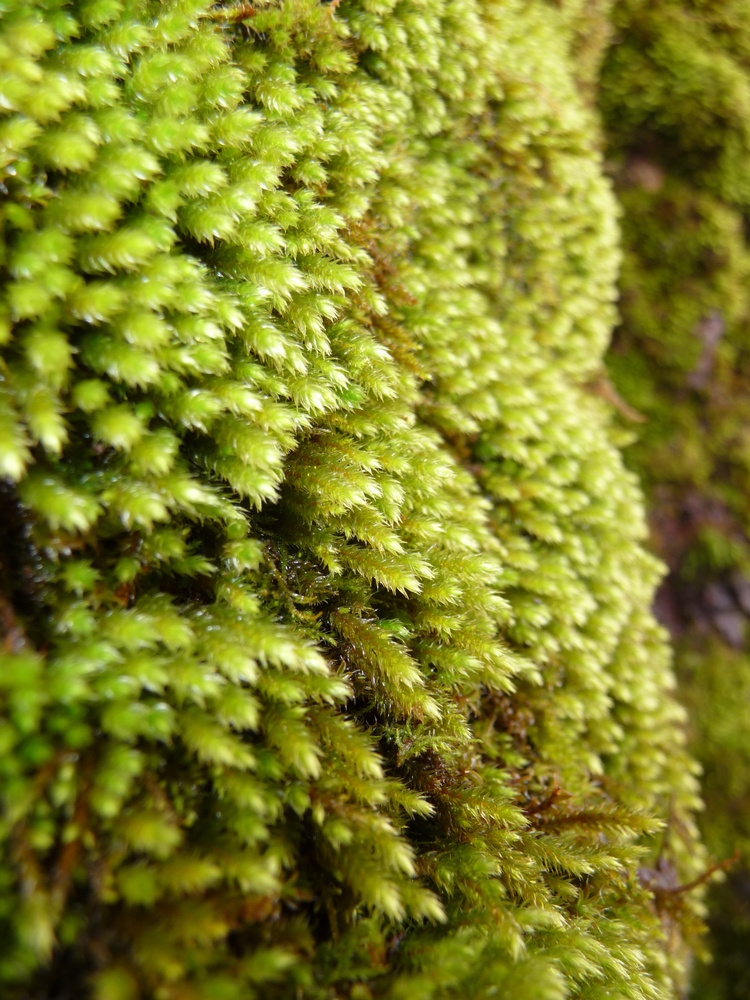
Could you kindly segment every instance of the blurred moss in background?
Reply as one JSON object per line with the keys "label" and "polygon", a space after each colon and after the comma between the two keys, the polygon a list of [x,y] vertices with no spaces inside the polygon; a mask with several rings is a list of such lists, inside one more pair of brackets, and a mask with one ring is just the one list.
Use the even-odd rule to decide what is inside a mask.
{"label": "blurred moss in background", "polygon": [[657,614],[673,635],[682,698],[690,711],[691,746],[704,767],[703,790],[706,806],[700,822],[709,851],[719,859],[741,852],[743,860],[709,894],[712,964],[695,968],[692,995],[703,1000],[743,1000],[750,995],[750,455],[750,6],[742,0],[622,1],[613,7],[611,44],[602,69],[599,98],[607,134],[607,155],[622,208],[623,261],[620,305],[621,319],[606,363],[617,391],[634,413],[635,442],[626,454],[646,486],[653,543],[670,570],[657,598]]}

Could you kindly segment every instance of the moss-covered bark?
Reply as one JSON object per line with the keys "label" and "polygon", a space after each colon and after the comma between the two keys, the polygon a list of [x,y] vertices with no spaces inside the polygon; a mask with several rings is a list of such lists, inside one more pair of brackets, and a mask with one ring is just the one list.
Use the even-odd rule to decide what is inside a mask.
{"label": "moss-covered bark", "polygon": [[600,366],[612,328],[619,251],[615,200],[602,172],[597,129],[578,92],[572,65],[589,84],[607,25],[603,5],[590,32],[582,5],[456,0],[212,4],[206,0],[4,0],[0,7],[0,145],[2,160],[2,587],[0,898],[0,984],[10,1000],[92,995],[99,1000],[228,998],[669,998],[683,979],[682,933],[692,933],[697,911],[679,886],[703,870],[691,816],[696,800],[695,769],[684,750],[665,635],[648,610],[662,568],[645,550],[641,492],[620,458]]}
{"label": "moss-covered bark", "polygon": [[750,152],[750,4],[743,2],[633,2],[616,4],[614,42],[604,67],[601,98],[623,213],[622,321],[607,364],[622,397],[644,417],[630,456],[647,485],[654,541],[671,572],[657,599],[660,616],[674,634],[683,695],[691,711],[693,746],[703,765],[706,808],[702,824],[708,848],[718,858],[729,858],[739,849],[743,859],[711,899],[714,964],[697,968],[693,996],[702,998],[742,998],[750,988],[747,929],[750,924],[747,863],[750,831],[750,784],[748,684],[750,680],[750,526],[748,500],[750,493],[750,378],[750,276],[748,156]]}

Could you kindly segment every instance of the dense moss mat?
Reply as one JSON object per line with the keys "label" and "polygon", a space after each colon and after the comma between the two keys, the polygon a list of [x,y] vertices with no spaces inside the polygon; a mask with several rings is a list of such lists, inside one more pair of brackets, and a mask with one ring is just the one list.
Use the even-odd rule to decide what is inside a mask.
{"label": "dense moss mat", "polygon": [[615,201],[602,172],[597,131],[577,87],[590,87],[606,30],[606,3],[588,24],[582,3],[446,0],[212,5],[205,0],[1,0],[0,10],[0,149],[2,153],[1,581],[0,753],[0,984],[7,1000],[92,996],[100,1000],[231,998],[669,998],[683,981],[683,943],[698,917],[681,886],[703,870],[692,819],[697,782],[683,743],[665,635],[648,610],[662,568],[645,550],[642,499],[601,391],[601,358],[610,337],[619,253]]}
{"label": "dense moss mat", "polygon": [[711,898],[713,964],[696,968],[694,997],[740,1000],[750,991],[748,861],[750,854],[750,761],[748,757],[750,658],[750,518],[749,380],[750,274],[748,158],[750,153],[750,5],[746,2],[626,2],[616,4],[614,42],[604,65],[600,96],[609,134],[611,160],[623,209],[622,319],[608,364],[619,393],[645,418],[631,452],[632,465],[646,481],[655,544],[671,571],[657,601],[662,618],[674,633],[683,696],[691,710],[693,746],[703,765],[706,808],[702,825],[708,848],[719,859],[740,851],[743,859]]}

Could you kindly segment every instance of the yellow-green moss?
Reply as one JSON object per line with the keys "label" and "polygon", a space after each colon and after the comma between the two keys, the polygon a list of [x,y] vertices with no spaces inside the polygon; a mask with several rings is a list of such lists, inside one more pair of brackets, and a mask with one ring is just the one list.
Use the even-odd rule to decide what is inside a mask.
{"label": "yellow-green moss", "polygon": [[694,767],[684,752],[666,641],[647,609],[662,569],[644,550],[643,500],[617,449],[608,406],[591,389],[612,329],[618,260],[616,207],[597,152],[598,134],[570,72],[571,12],[520,0],[446,0],[212,5],[208,0],[7,0],[0,5],[3,177],[2,523],[8,552],[2,579],[1,749],[0,982],[10,998],[45,998],[57,985],[97,1000],[511,996],[539,1000],[670,997],[683,972],[675,916],[689,932],[696,915],[680,893],[653,894],[656,853],[683,879],[702,869],[690,812],[697,805]]}

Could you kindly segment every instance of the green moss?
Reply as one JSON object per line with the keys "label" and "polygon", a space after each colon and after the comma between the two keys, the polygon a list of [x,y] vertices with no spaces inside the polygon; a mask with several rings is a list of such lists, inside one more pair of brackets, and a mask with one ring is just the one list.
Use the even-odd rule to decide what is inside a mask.
{"label": "green moss", "polygon": [[471,0],[213,5],[206,0],[17,0],[1,7],[3,181],[2,530],[4,535],[0,862],[0,979],[9,998],[45,998],[56,985],[103,1000],[262,997],[590,997],[667,998],[684,974],[675,917],[689,935],[698,905],[650,888],[657,854],[684,880],[703,867],[691,814],[697,803],[695,769],[684,750],[665,637],[647,610],[662,568],[644,550],[645,524],[639,488],[622,464],[608,406],[591,390],[612,328],[618,255],[615,203],[599,162],[597,129],[576,91],[568,48],[582,34],[580,10],[512,0],[481,6]]}
{"label": "green moss", "polygon": [[619,393],[646,418],[629,459],[647,483],[654,541],[672,570],[658,603],[678,640],[676,664],[685,701],[691,711],[692,745],[703,766],[706,809],[701,824],[709,849],[720,859],[742,850],[741,868],[711,896],[714,965],[696,970],[694,996],[735,998],[746,994],[747,960],[743,928],[746,924],[748,770],[745,702],[747,631],[746,581],[750,573],[748,411],[748,197],[746,168],[750,117],[750,6],[744,2],[623,3],[614,10],[619,29],[603,69],[601,102],[609,133],[611,158],[623,207],[622,325],[616,334],[609,366]]}

